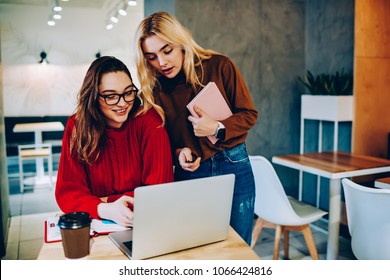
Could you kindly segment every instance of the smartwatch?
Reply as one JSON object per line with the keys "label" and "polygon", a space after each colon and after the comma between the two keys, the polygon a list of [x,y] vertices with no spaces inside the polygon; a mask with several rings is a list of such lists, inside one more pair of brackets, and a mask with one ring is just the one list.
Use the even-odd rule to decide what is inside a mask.
{"label": "smartwatch", "polygon": [[222,141],[224,141],[226,134],[226,129],[225,127],[221,122],[217,121],[218,125],[216,132],[214,136],[218,139]]}

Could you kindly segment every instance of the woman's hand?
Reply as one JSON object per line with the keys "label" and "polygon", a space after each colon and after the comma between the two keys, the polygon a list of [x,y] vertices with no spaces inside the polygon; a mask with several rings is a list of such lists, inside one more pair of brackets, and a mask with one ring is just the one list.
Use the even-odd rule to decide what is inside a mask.
{"label": "woman's hand", "polygon": [[188,119],[192,123],[194,131],[194,134],[198,137],[203,137],[208,136],[215,135],[216,131],[218,127],[218,122],[209,117],[209,115],[198,106],[194,105],[194,111],[199,115],[198,119],[197,117],[189,116]]}
{"label": "woman's hand", "polygon": [[129,196],[123,196],[114,202],[108,203],[100,203],[98,206],[98,214],[100,218],[105,219],[111,220],[120,225],[126,227],[132,226],[133,220],[133,212],[129,209],[128,205],[129,203],[134,204],[134,198]]}
{"label": "woman's hand", "polygon": [[190,149],[186,147],[178,151],[178,160],[180,165],[183,170],[190,171],[192,172],[199,168],[201,159],[200,157],[196,158],[195,159],[193,155],[191,149]]}

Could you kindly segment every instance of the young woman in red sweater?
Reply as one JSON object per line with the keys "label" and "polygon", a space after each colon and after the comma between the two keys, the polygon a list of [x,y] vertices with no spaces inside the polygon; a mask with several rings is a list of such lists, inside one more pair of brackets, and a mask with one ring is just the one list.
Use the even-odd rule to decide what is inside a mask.
{"label": "young woman in red sweater", "polygon": [[121,226],[131,226],[133,216],[132,207],[135,187],[169,182],[173,182],[173,169],[169,138],[164,127],[164,116],[160,108],[146,98],[141,99],[138,89],[133,83],[129,70],[121,61],[113,57],[104,56],[95,60],[88,69],[78,96],[78,101],[75,114],[70,117],[67,123],[62,142],[62,150],[59,164],[55,195],[58,204],[63,212],[82,211],[88,212],[92,218],[99,218],[112,220]]}
{"label": "young woman in red sweater", "polygon": [[[166,127],[171,141],[172,149],[175,153],[175,180],[185,180],[234,173],[235,177],[235,184],[230,224],[248,244],[250,244],[254,213],[255,188],[253,175],[245,143],[249,130],[255,125],[258,113],[254,106],[243,78],[238,69],[229,58],[214,51],[204,49],[195,42],[190,32],[180,24],[176,18],[165,12],[159,12],[146,17],[139,25],[137,37],[137,66],[143,94],[154,96],[156,104],[162,107],[166,115]],[[191,116],[186,106],[208,82],[215,82],[234,115],[222,121],[213,120],[200,108],[194,108],[199,117]],[[214,136],[219,139],[214,145],[206,136]],[[214,104],[216,108],[220,105]]]}

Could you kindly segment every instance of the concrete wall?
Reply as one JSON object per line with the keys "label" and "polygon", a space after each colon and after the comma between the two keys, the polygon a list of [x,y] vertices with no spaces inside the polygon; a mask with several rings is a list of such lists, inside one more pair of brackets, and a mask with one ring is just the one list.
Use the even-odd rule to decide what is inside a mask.
{"label": "concrete wall", "polygon": [[[354,46],[354,0],[306,0],[306,7],[305,42],[305,71],[308,70],[315,74],[324,73],[332,73],[344,69],[345,72],[353,74]],[[305,152],[313,152],[318,150],[318,139],[319,121],[305,120]],[[352,122],[340,122],[339,127],[338,150],[350,152],[352,143]],[[303,199],[314,204],[316,200],[316,194],[317,176],[304,173],[303,182]],[[322,122],[323,127],[322,150],[333,150],[334,122]],[[328,210],[329,188],[329,180],[322,177],[320,192],[320,207]]]}
{"label": "concrete wall", "polygon": [[148,16],[155,12],[161,11],[165,11],[171,13],[169,14],[175,15],[175,0],[144,0],[144,16]]}
{"label": "concrete wall", "polygon": [[202,0],[198,1],[176,1],[176,17],[191,30],[196,41],[204,47],[214,49],[229,56],[237,64],[245,79],[259,113],[259,118],[257,124],[250,132],[250,136],[247,142],[249,151],[253,154],[261,154],[267,157],[277,154],[298,151],[299,123],[299,94],[294,87],[294,82],[296,75],[303,72],[304,66],[304,53],[305,1],[266,1],[250,0],[242,1],[234,0],[230,1],[216,0],[209,1]]}
{"label": "concrete wall", "polygon": [[[343,69],[348,73],[353,73],[354,27],[354,0],[346,0],[342,1],[334,0],[308,0],[306,4],[305,45],[305,69],[310,70],[313,74],[328,73],[332,73]],[[308,121],[306,125],[312,128],[305,137],[305,151],[316,151],[318,148],[318,122]],[[340,123],[339,150],[351,151],[351,123]],[[330,150],[333,145],[333,123],[329,122],[323,123],[325,136],[323,140],[323,150]]]}

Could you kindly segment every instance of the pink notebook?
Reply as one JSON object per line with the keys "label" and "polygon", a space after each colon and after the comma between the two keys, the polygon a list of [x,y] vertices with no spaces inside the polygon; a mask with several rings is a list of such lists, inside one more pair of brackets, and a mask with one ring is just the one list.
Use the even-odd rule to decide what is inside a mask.
{"label": "pink notebook", "polygon": [[[217,86],[214,82],[209,82],[195,97],[187,106],[187,107],[193,117],[199,117],[193,109],[193,106],[196,105],[206,112],[211,118],[217,121],[223,120],[231,116],[232,113],[227,103],[219,90]],[[208,136],[208,138],[214,145],[218,139],[213,136]]]}

